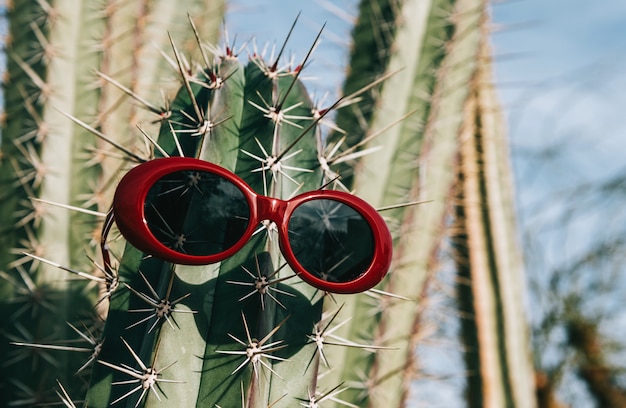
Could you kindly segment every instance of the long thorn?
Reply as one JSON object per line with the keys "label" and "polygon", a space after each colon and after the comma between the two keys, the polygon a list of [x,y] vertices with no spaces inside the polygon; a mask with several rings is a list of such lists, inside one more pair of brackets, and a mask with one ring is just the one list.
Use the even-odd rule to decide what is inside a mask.
{"label": "long thorn", "polygon": [[335,158],[328,161],[332,164],[340,158],[351,153],[360,147],[384,133],[389,129],[397,124],[401,122],[416,112],[418,110],[414,110],[407,113],[401,117],[365,138],[358,143],[342,152],[342,153]]}
{"label": "long thorn", "polygon": [[169,32],[168,35],[174,54],[181,76],[183,83],[192,103],[197,119],[198,123],[200,124],[204,121],[204,117],[199,107],[196,99],[185,71],[177,48]]}
{"label": "long thorn", "polygon": [[284,51],[288,41],[291,36],[292,33],[301,14],[301,12],[298,12],[298,13],[292,24],[286,37],[277,56],[275,61],[271,68],[271,71],[276,71],[280,57],[281,57]]}
{"label": "long thorn", "polygon": [[192,28],[195,37],[202,57],[207,69],[210,69],[211,65],[207,55],[202,44],[201,38],[196,26],[190,14],[188,12],[188,19]]}
{"label": "long thorn", "polygon": [[160,116],[164,113],[162,108],[157,107],[145,99],[141,97],[133,91],[114,79],[101,72],[97,71],[96,74],[128,95],[134,99],[150,111]]}
{"label": "long thorn", "polygon": [[400,208],[416,205],[432,202],[434,201],[432,200],[423,200],[421,201],[415,201],[397,204],[387,206],[378,208],[376,209],[379,213],[380,212],[388,210]]}
{"label": "long thorn", "polygon": [[106,213],[95,211],[90,210],[75,206],[53,202],[48,200],[38,198],[30,197],[30,200],[58,207],[83,213],[89,215],[100,217],[106,217]]}
{"label": "long thorn", "polygon": [[138,129],[142,134],[163,156],[164,157],[170,157],[170,156],[153,138],[147,134],[139,124],[136,125]]}
{"label": "long thorn", "polygon": [[316,37],[312,45],[309,49],[303,61],[300,65],[300,69],[298,69],[294,77],[287,90],[283,96],[281,101],[278,103],[277,108],[281,109],[285,101],[299,77],[303,69],[314,50],[325,27],[326,23],[324,23],[321,28]]}
{"label": "long thorn", "polygon": [[106,283],[106,279],[101,277],[92,275],[87,273],[75,270],[61,265],[57,263],[35,255],[21,251],[22,255],[23,255],[44,263],[63,270],[81,277],[90,280],[102,283]]}
{"label": "long thorn", "polygon": [[119,150],[138,163],[143,163],[147,161],[147,159],[143,158],[132,152],[118,143],[108,137],[101,132],[84,122],[68,113],[62,111],[57,109],[57,111],[88,131],[95,135],[95,136],[108,143]]}

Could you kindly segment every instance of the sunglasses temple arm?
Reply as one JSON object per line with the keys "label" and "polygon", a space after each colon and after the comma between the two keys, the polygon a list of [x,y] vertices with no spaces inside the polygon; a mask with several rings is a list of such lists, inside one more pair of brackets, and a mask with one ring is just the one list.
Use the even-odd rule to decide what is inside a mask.
{"label": "sunglasses temple arm", "polygon": [[106,242],[110,231],[114,222],[113,207],[107,212],[101,235],[100,245],[105,273],[110,276],[114,276],[111,265],[110,254],[109,248],[107,242]]}

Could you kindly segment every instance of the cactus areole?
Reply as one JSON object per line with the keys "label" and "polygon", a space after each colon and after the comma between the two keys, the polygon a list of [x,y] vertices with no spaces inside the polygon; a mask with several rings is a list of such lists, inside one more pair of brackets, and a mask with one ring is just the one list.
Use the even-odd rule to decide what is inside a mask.
{"label": "cactus areole", "polygon": [[322,290],[335,293],[355,293],[367,290],[379,283],[389,269],[392,253],[392,239],[385,221],[368,203],[349,193],[331,190],[316,190],[301,194],[287,201],[259,195],[240,178],[226,169],[211,163],[193,158],[173,157],[152,160],[135,167],[124,176],[116,189],[111,215],[123,236],[136,248],[148,254],[171,263],[194,265],[216,263],[233,255],[243,247],[253,234],[261,232],[265,228],[277,228],[281,250],[290,267],[307,283]]}

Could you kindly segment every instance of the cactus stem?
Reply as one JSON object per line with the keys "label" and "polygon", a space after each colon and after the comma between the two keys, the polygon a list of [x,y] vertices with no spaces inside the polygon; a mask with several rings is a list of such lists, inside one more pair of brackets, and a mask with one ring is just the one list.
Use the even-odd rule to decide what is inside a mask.
{"label": "cactus stem", "polygon": [[[249,404],[246,403],[246,397],[244,389],[244,385],[243,382],[240,382],[242,399],[241,400],[241,408],[249,408]],[[273,407],[284,398],[289,394],[283,394],[282,396],[265,407],[266,408],[271,408]],[[218,408],[222,408],[222,406],[216,404],[215,407]]]}

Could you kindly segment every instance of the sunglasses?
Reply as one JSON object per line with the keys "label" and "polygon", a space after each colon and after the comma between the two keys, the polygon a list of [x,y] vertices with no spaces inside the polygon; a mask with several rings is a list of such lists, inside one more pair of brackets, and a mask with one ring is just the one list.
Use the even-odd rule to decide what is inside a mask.
{"label": "sunglasses", "polygon": [[[170,157],[148,161],[130,170],[121,180],[116,190],[111,214],[119,230],[129,243],[143,252],[170,263],[193,265],[211,264],[224,260],[239,251],[259,229],[262,222],[273,221],[278,232],[280,249],[286,261],[296,274],[309,284],[324,291],[336,293],[356,293],[370,289],[382,280],[391,265],[392,241],[387,225],[375,209],[358,197],[341,191],[319,190],[304,193],[286,201],[258,194],[239,177],[220,166],[194,158]],[[103,237],[103,253],[107,251],[104,263],[108,263],[108,250]]]}

